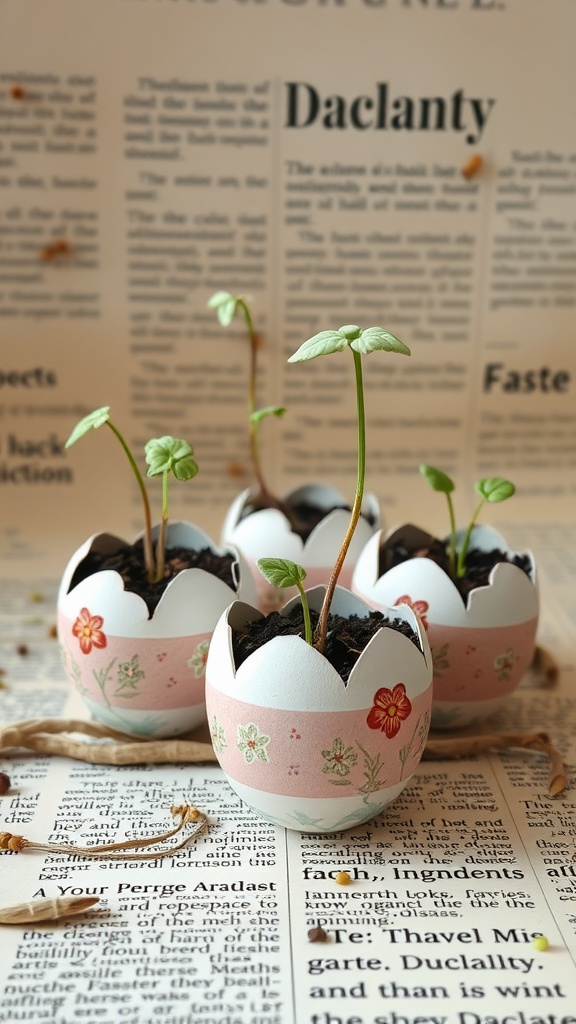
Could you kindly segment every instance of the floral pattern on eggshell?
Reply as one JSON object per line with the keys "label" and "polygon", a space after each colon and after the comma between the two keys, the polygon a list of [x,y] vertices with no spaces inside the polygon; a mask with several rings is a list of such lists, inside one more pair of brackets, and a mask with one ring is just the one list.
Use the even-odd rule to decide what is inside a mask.
{"label": "floral pattern on eggshell", "polygon": [[427,601],[419,599],[412,599],[408,593],[399,597],[395,602],[395,607],[405,605],[411,608],[419,617],[424,629],[428,631],[428,623],[426,615],[429,610],[429,604]]}
{"label": "floral pattern on eggshell", "polygon": [[72,628],[73,635],[78,639],[82,653],[88,655],[91,651],[93,647],[99,649],[107,647],[107,641],[106,636],[101,627],[104,625],[104,619],[100,616],[96,615],[92,615],[88,609],[84,607],[81,610]]}
{"label": "floral pattern on eggshell", "polygon": [[517,660],[518,656],[512,649],[508,649],[506,652],[495,658],[494,667],[497,677],[499,681],[508,681],[510,678]]}
{"label": "floral pattern on eggshell", "polygon": [[243,755],[247,764],[251,764],[257,761],[268,762],[269,760],[266,748],[270,742],[270,737],[260,732],[256,724],[250,723],[245,726],[237,725],[237,747]]}
{"label": "floral pattern on eggshell", "polygon": [[214,750],[218,754],[222,753],[227,746],[224,729],[218,722],[216,717],[214,714],[210,729],[211,737]]}
{"label": "floral pattern on eggshell", "polygon": [[137,696],[138,683],[145,677],[145,673],[140,667],[138,655],[136,653],[129,661],[123,662],[118,665],[118,684],[117,695],[128,696]]}
{"label": "floral pattern on eggshell", "polygon": [[412,705],[406,694],[404,683],[398,683],[393,689],[381,688],[377,691],[374,697],[374,703],[367,717],[367,723],[370,728],[384,732],[389,739],[396,736],[403,721],[408,718],[412,710]]}
{"label": "floral pattern on eggshell", "polygon": [[436,677],[440,676],[444,670],[450,668],[450,662],[448,657],[449,649],[449,643],[445,643],[441,647],[437,648],[432,647],[431,649],[433,665],[433,676]]}
{"label": "floral pattern on eggshell", "polygon": [[205,676],[205,671],[209,645],[209,641],[201,641],[198,645],[193,655],[188,659],[187,663],[188,667],[194,670],[196,679]]}
{"label": "floral pattern on eggshell", "polygon": [[321,753],[326,762],[323,767],[323,772],[326,773],[336,774],[340,776],[348,775],[352,767],[357,763],[358,757],[351,745],[346,746],[340,738],[336,738],[333,742],[331,750],[323,750]]}

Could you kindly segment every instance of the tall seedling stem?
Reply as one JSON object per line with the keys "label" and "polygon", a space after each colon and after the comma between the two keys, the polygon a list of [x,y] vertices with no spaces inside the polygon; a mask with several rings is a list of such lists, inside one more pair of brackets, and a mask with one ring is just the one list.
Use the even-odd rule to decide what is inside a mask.
{"label": "tall seedling stem", "polygon": [[259,445],[259,429],[262,420],[271,415],[282,417],[286,411],[284,407],[270,406],[260,409],[256,407],[258,367],[258,353],[261,342],[260,337],[255,330],[247,300],[240,296],[233,296],[227,292],[216,292],[208,302],[208,306],[216,310],[219,322],[225,327],[229,326],[238,311],[243,314],[249,339],[250,352],[248,382],[248,423],[249,447],[252,470],[258,489],[256,504],[266,507],[279,508],[279,503],[266,484],[262,468]]}
{"label": "tall seedling stem", "polygon": [[450,532],[447,544],[449,563],[449,572],[453,579],[462,579],[466,573],[466,564],[473,528],[477,521],[480,512],[486,502],[499,503],[511,497],[515,492],[515,485],[504,478],[498,477],[483,478],[475,483],[475,490],[481,496],[481,500],[477,506],[467,527],[459,550],[457,550],[457,529],[453,503],[451,495],[455,488],[453,481],[446,473],[426,464],[421,464],[420,471],[432,489],[446,496],[449,511],[450,525]]}
{"label": "tall seedling stem", "polygon": [[365,413],[361,356],[377,350],[389,351],[410,356],[410,349],[393,335],[378,326],[362,330],[354,325],[346,325],[335,331],[323,331],[308,340],[290,357],[289,362],[308,360],[347,348],[351,349],[354,359],[358,438],[356,490],[349,523],[332,571],[314,634],[314,646],[322,654],[325,649],[329,615],[335,589],[361,513],[366,471],[366,446]]}
{"label": "tall seedling stem", "polygon": [[199,468],[193,456],[193,449],[186,441],[168,436],[152,439],[145,445],[145,453],[148,466],[148,476],[162,475],[162,519],[155,554],[152,537],[152,519],[149,499],[144,480],[135,459],[119,429],[111,422],[109,415],[109,406],[104,406],[97,409],[81,419],[72,432],[64,447],[70,447],[91,430],[106,424],[118,439],[127,457],[141,493],[144,515],[143,549],[146,578],[151,583],[159,582],[164,577],[166,537],[168,518],[168,478],[170,471],[178,479],[183,481],[193,478],[198,472]]}

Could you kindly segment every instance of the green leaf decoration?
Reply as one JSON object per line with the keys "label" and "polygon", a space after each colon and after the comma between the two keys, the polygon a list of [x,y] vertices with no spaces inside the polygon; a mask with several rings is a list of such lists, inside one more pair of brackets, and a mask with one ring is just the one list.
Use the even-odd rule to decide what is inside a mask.
{"label": "green leaf decoration", "polygon": [[346,335],[339,331],[332,331],[328,330],[321,332],[304,342],[300,347],[288,360],[289,363],[313,359],[317,357],[339,351],[347,347],[349,343]]}
{"label": "green leaf decoration", "polygon": [[296,586],[306,578],[306,572],[304,568],[296,563],[290,560],[278,558],[262,558],[257,560],[257,565],[261,573],[270,584],[278,588],[284,589],[292,586]]}
{"label": "green leaf decoration", "polygon": [[193,478],[199,471],[199,467],[193,456],[193,449],[186,441],[169,436],[165,436],[160,438],[152,439],[145,444],[145,454],[148,467],[148,476],[152,477],[171,471],[177,480],[184,481]]}
{"label": "green leaf decoration", "polygon": [[250,420],[255,423],[258,423],[266,417],[272,415],[280,418],[286,413],[286,408],[277,406],[270,406],[257,410],[250,416]]}
{"label": "green leaf decoration", "polygon": [[221,325],[225,327],[229,326],[235,315],[238,303],[238,299],[230,294],[229,292],[219,291],[210,298],[207,303],[208,307],[216,310],[218,319]]}
{"label": "green leaf decoration", "polygon": [[379,350],[394,352],[405,355],[411,355],[411,351],[405,344],[392,334],[380,327],[375,326],[366,329],[361,332],[358,337],[350,342],[352,348],[362,354],[368,354],[371,352]]}
{"label": "green leaf decoration", "polygon": [[493,477],[480,480],[475,485],[475,490],[486,500],[493,503],[502,502],[514,495],[516,489],[513,483],[501,477]]}
{"label": "green leaf decoration", "polygon": [[109,421],[109,406],[105,406],[97,409],[92,412],[79,421],[72,432],[65,445],[66,448],[70,447],[92,429],[96,429]]}
{"label": "green leaf decoration", "polygon": [[440,470],[425,464],[421,464],[419,468],[421,473],[434,491],[449,494],[454,491],[455,485],[449,476]]}

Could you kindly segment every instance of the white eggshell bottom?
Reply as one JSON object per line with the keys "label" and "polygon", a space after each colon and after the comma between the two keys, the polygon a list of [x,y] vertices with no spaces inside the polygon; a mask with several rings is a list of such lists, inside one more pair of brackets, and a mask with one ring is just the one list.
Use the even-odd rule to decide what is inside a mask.
{"label": "white eggshell bottom", "polygon": [[131,735],[142,737],[171,738],[185,734],[206,723],[206,711],[205,704],[197,704],[191,707],[157,710],[136,710],[118,709],[97,703],[83,696],[83,701],[93,718],[112,729]]}
{"label": "white eggshell bottom", "polygon": [[406,779],[392,787],[364,796],[343,797],[340,793],[337,798],[298,798],[260,791],[237,782],[227,775],[226,777],[231,787],[241,799],[266,820],[289,829],[307,832],[337,832],[352,828],[375,817],[383,811],[397,798],[410,780]]}
{"label": "white eggshell bottom", "polygon": [[501,707],[505,697],[502,697],[490,700],[464,701],[458,702],[433,700],[431,715],[431,730],[437,730],[462,728],[484,720],[494,713]]}

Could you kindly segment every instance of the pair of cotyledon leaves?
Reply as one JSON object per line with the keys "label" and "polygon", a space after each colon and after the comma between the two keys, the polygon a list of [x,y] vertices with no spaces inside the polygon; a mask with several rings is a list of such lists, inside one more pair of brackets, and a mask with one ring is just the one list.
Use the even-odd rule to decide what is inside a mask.
{"label": "pair of cotyledon leaves", "polygon": [[[323,331],[304,342],[288,361],[293,362],[307,360],[341,350],[348,346],[362,354],[366,354],[378,350],[391,351],[410,356],[410,349],[391,333],[377,326],[362,330],[356,325],[345,325],[336,330]],[[209,307],[215,309],[220,323],[224,326],[229,326],[235,316],[238,306],[244,304],[242,299],[222,291],[214,294],[208,302]]]}

